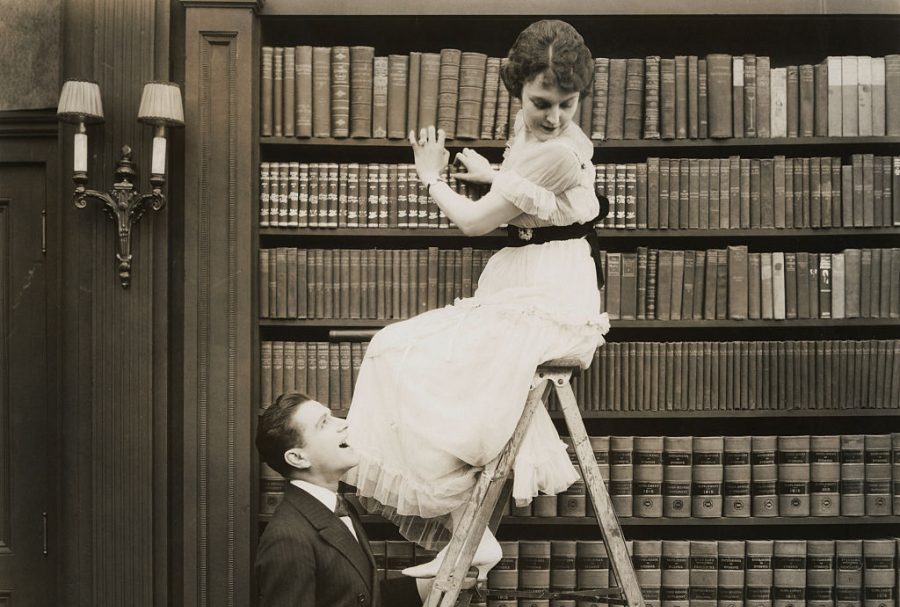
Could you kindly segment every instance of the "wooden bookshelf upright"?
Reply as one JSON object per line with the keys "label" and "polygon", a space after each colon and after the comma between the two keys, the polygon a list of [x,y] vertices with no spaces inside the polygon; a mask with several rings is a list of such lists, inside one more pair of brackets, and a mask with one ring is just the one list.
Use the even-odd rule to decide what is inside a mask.
{"label": "wooden bookshelf upright", "polygon": [[[296,2],[268,0],[258,14],[259,44],[250,57],[241,57],[255,75],[254,92],[263,89],[259,68],[261,47],[373,45],[378,56],[455,48],[502,58],[516,35],[527,24],[541,17],[564,18],[577,26],[596,57],[705,56],[710,53],[752,54],[771,58],[771,66],[816,65],[829,56],[883,56],[900,53],[900,10],[894,2],[873,2],[863,12],[855,2],[799,2],[786,9],[783,2],[725,3],[697,0],[677,3],[631,2],[624,11],[621,3],[574,0],[553,3],[467,2],[421,7],[415,2]],[[585,410],[588,433],[605,436],[886,434],[900,432],[900,409],[888,406],[890,388],[880,388],[884,401],[863,409],[842,406],[837,392],[820,408],[725,409]],[[638,247],[686,251],[746,246],[749,253],[795,252],[831,254],[850,249],[890,249],[900,246],[900,217],[894,216],[892,225],[864,227],[761,227],[658,229],[600,229],[601,242],[609,253],[631,255]],[[820,342],[900,340],[900,319],[887,313],[879,317],[770,319],[689,318],[682,320],[634,319],[612,321],[610,342],[721,342],[754,344],[760,342]],[[900,136],[646,139],[595,141],[594,163],[644,163],[650,158],[689,159],[834,157],[849,166],[855,154],[900,157]],[[260,184],[255,178],[249,204],[253,225],[239,228],[252,231],[254,310],[259,311],[259,251],[280,249],[354,250],[495,249],[503,245],[500,232],[473,240],[450,228],[333,228],[259,226]],[[800,538],[876,538],[889,536],[900,521],[900,507],[889,514],[821,517],[679,518],[622,516],[626,533],[635,539]],[[413,155],[404,140],[380,138],[257,136],[251,146],[253,160],[265,163],[410,163]],[[266,378],[261,375],[263,344],[272,342],[339,343],[342,330],[378,329],[396,318],[268,318],[264,312],[253,318],[253,404],[245,414],[255,416]],[[597,539],[582,517],[508,516],[501,525],[500,539]],[[472,147],[499,163],[503,140],[450,140],[448,148]],[[262,528],[268,517],[260,513],[260,477],[253,467],[253,517]],[[399,539],[393,529],[369,517],[373,538]],[[255,122],[261,119],[259,94],[253,106]],[[736,363],[726,371],[730,379],[734,370],[747,371]]]}

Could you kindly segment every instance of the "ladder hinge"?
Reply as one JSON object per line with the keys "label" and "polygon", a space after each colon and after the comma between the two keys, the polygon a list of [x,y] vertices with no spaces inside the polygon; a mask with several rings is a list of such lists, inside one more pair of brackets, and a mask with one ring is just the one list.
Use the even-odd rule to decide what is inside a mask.
{"label": "ladder hinge", "polygon": [[42,245],[42,254],[46,257],[47,251],[47,214],[46,209],[42,209],[42,235],[41,239]]}

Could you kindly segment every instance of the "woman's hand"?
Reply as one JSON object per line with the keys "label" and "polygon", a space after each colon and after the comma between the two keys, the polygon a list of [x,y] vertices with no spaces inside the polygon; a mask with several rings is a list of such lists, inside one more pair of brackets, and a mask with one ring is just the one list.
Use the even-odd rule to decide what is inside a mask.
{"label": "woman's hand", "polygon": [[496,173],[487,159],[474,150],[465,147],[462,152],[457,153],[456,158],[456,162],[464,166],[466,170],[465,172],[451,172],[450,176],[469,183],[484,184],[490,185],[493,181],[494,177]]}
{"label": "woman's hand", "polygon": [[408,138],[414,152],[416,170],[421,182],[426,183],[440,178],[449,160],[449,152],[444,148],[445,138],[445,132],[440,128],[436,133],[434,125],[420,131],[420,139],[416,141],[413,130],[409,132]]}

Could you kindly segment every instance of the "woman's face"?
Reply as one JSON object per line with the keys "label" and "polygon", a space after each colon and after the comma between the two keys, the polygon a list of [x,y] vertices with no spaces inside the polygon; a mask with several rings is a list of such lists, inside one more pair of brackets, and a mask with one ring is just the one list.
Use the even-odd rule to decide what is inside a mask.
{"label": "woman's face", "polygon": [[562,90],[554,83],[547,82],[543,73],[524,83],[522,90],[522,103],[524,122],[527,129],[540,141],[549,140],[559,135],[572,119],[576,111],[579,96],[579,92],[566,92]]}

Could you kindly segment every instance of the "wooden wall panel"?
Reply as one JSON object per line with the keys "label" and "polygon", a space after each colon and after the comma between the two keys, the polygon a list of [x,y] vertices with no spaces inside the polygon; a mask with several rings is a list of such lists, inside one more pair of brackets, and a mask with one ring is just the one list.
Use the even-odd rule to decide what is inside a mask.
{"label": "wooden wall panel", "polygon": [[183,240],[184,277],[180,282],[183,317],[178,324],[183,332],[180,404],[183,436],[179,437],[182,474],[180,517],[183,521],[180,565],[184,574],[181,600],[188,605],[245,605],[250,603],[251,534],[255,527],[250,519],[252,445],[251,441],[252,281],[252,201],[255,154],[253,102],[253,70],[257,31],[254,2],[185,2],[185,83],[186,114]]}
{"label": "wooden wall panel", "polygon": [[[115,262],[116,233],[113,223],[90,202],[87,209],[76,210],[71,202],[72,128],[67,126],[61,131],[63,193],[61,197],[64,298],[64,452],[69,454],[64,479],[65,552],[63,566],[64,598],[67,605],[123,605],[146,606],[167,604],[168,508],[167,421],[168,417],[167,314],[168,265],[167,218],[170,207],[181,203],[173,198],[161,213],[148,212],[134,231],[132,285],[126,290],[119,285]],[[63,8],[63,76],[94,79],[101,85],[106,123],[89,129],[89,187],[108,191],[123,144],[131,145],[139,176],[138,189],[148,189],[151,128],[135,121],[144,82],[168,78],[169,2],[165,0],[65,0]]]}

